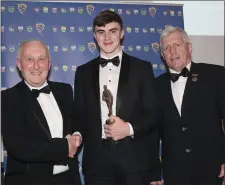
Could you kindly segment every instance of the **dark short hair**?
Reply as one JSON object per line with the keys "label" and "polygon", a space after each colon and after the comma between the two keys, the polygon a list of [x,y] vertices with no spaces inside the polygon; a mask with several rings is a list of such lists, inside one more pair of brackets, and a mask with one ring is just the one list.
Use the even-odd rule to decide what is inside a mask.
{"label": "dark short hair", "polygon": [[93,22],[93,30],[95,30],[95,26],[102,27],[100,26],[105,26],[106,24],[114,22],[119,23],[119,24],[122,30],[123,28],[123,23],[121,17],[116,13],[112,11],[108,10],[103,10],[105,11],[101,11],[95,18]]}

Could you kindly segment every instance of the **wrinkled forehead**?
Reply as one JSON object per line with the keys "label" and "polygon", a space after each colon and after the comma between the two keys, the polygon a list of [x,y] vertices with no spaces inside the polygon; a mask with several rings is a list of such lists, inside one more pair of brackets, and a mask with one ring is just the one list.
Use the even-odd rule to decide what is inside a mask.
{"label": "wrinkled forehead", "polygon": [[24,43],[24,44],[21,49],[21,54],[26,55],[41,55],[48,56],[48,54],[47,47],[40,42],[36,41],[31,41],[33,42]]}

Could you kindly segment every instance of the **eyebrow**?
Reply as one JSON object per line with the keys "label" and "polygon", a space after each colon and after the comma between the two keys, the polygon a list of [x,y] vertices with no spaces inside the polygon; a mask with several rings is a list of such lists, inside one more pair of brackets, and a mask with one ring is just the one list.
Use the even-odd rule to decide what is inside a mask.
{"label": "eyebrow", "polygon": [[[96,33],[99,32],[103,31],[104,32],[106,31],[102,29],[100,29],[96,31]],[[119,30],[118,28],[117,28],[113,28],[108,31]]]}

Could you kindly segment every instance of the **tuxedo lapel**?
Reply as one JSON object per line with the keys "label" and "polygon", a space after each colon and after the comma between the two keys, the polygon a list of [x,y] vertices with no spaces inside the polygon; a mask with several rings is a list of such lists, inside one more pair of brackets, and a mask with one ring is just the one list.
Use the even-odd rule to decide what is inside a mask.
{"label": "tuxedo lapel", "polygon": [[93,62],[91,67],[92,69],[92,85],[93,89],[94,97],[96,101],[97,109],[97,115],[98,113],[100,117],[101,116],[100,109],[101,111],[100,102],[100,94],[99,79],[99,63],[100,57],[96,58]]}
{"label": "tuxedo lapel", "polygon": [[166,76],[165,93],[167,95],[165,95],[171,104],[172,104],[175,111],[175,114],[180,117],[179,112],[175,103],[173,96],[171,85],[170,77],[169,73],[165,74],[168,76]]}
{"label": "tuxedo lapel", "polygon": [[[192,92],[194,92],[196,89],[196,85],[198,84],[199,80],[198,81],[199,76],[199,72],[198,72],[196,64],[192,62],[190,72],[189,71],[187,82],[185,87],[183,96],[182,107],[186,105],[188,103],[188,99],[190,100]],[[182,115],[184,115],[182,111],[181,114]]]}
{"label": "tuxedo lapel", "polygon": [[35,119],[36,119],[40,126],[46,134],[48,138],[51,138],[51,134],[48,126],[47,121],[41,108],[40,105],[32,92],[29,88],[25,83],[24,81],[20,83],[19,88],[20,88],[19,92],[22,92],[22,95],[24,99],[24,103],[28,108],[28,110],[30,110],[34,118]]}
{"label": "tuxedo lapel", "polygon": [[127,54],[123,52],[121,65],[120,74],[118,85],[117,93],[116,104],[116,113],[117,117],[119,115],[119,111],[121,107],[123,99],[126,96],[125,91],[125,87],[128,82],[128,80],[130,69],[130,58]]}

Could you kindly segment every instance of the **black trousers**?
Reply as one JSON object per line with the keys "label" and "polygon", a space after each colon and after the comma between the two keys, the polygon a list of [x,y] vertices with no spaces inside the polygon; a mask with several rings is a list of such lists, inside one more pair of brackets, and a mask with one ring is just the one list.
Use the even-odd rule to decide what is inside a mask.
{"label": "black trousers", "polygon": [[79,180],[78,183],[74,183],[74,182],[72,179],[71,173],[68,171],[58,174],[49,176],[45,175],[31,174],[33,173],[27,174],[14,174],[6,175],[5,179],[4,180],[4,185],[80,185]]}
{"label": "black trousers", "polygon": [[121,155],[119,151],[117,150],[118,144],[114,143],[114,141],[110,140],[102,140],[102,146],[99,152],[98,169],[94,172],[88,172],[84,173],[85,183],[85,185],[149,185],[150,183],[150,179],[151,171],[149,170],[144,171],[140,171],[133,173],[128,173],[125,169],[124,164],[122,164],[123,157],[119,156]]}

